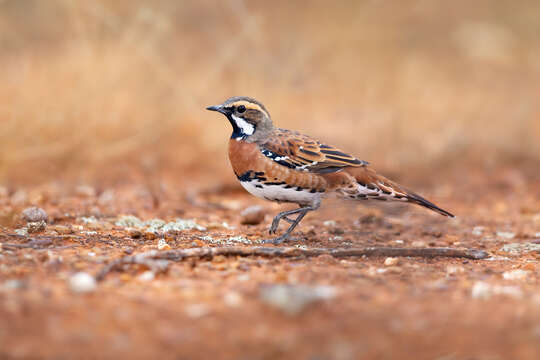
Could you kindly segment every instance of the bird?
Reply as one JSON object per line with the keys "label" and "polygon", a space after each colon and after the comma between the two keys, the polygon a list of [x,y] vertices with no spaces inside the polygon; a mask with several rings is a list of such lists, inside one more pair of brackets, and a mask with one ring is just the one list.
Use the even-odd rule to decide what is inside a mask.
{"label": "bird", "polygon": [[299,132],[275,127],[268,111],[262,103],[250,97],[236,96],[228,99],[221,104],[207,107],[207,110],[218,112],[226,116],[233,128],[228,147],[228,156],[234,172],[241,185],[251,194],[257,197],[280,203],[296,203],[300,208],[278,213],[273,219],[269,231],[271,235],[276,233],[281,220],[288,222],[290,227],[281,235],[264,241],[278,245],[286,240],[307,213],[318,209],[323,199],[334,196],[342,199],[392,201],[416,204],[451,218],[455,216],[419,195],[377,173],[368,162],[359,159],[335,147]]}

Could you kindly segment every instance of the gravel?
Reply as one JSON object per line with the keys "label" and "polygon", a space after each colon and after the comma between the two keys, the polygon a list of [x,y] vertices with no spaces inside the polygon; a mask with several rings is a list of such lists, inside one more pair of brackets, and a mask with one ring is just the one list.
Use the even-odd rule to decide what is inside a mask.
{"label": "gravel", "polygon": [[529,243],[515,243],[505,244],[500,250],[500,251],[509,253],[513,255],[518,255],[534,251],[540,251],[540,244],[538,244],[527,242]]}
{"label": "gravel", "polygon": [[182,219],[178,218],[173,221],[169,222],[159,219],[153,219],[145,221],[131,215],[119,217],[115,223],[115,225],[133,230],[133,229],[140,230],[146,234],[151,233],[155,234],[174,233],[182,232],[182,231],[194,229],[201,231],[206,231],[206,228],[198,224],[193,219]]}

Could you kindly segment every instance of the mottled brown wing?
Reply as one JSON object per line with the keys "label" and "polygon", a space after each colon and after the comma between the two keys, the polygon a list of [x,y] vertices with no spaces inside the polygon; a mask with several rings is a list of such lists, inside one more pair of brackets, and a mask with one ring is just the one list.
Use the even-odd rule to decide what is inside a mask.
{"label": "mottled brown wing", "polygon": [[296,170],[313,172],[318,173],[328,173],[335,172],[347,167],[361,167],[369,164],[339,150],[331,146],[323,144],[311,137],[287,130],[281,129],[275,129],[273,133],[269,138],[267,142],[260,146],[261,153],[279,164]]}

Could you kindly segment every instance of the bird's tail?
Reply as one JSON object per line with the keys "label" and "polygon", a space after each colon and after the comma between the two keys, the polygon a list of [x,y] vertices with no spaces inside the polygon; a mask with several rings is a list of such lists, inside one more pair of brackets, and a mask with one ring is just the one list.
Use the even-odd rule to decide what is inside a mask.
{"label": "bird's tail", "polygon": [[442,215],[454,218],[453,214],[441,208],[419,195],[409,190],[377,173],[369,167],[358,167],[356,168],[349,168],[345,171],[353,176],[356,181],[358,188],[355,198],[360,199],[391,200],[389,201],[402,201],[416,204],[425,207]]}

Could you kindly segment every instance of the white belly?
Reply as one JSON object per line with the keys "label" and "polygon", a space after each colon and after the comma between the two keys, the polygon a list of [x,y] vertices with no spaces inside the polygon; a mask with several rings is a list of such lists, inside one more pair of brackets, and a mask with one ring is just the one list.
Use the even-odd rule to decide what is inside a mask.
{"label": "white belly", "polygon": [[286,185],[267,185],[254,179],[255,180],[249,181],[241,182],[242,186],[251,194],[257,197],[273,201],[290,202],[301,204],[310,205],[321,199],[321,193],[313,193],[308,189],[297,190],[297,187],[289,188],[285,188]]}

